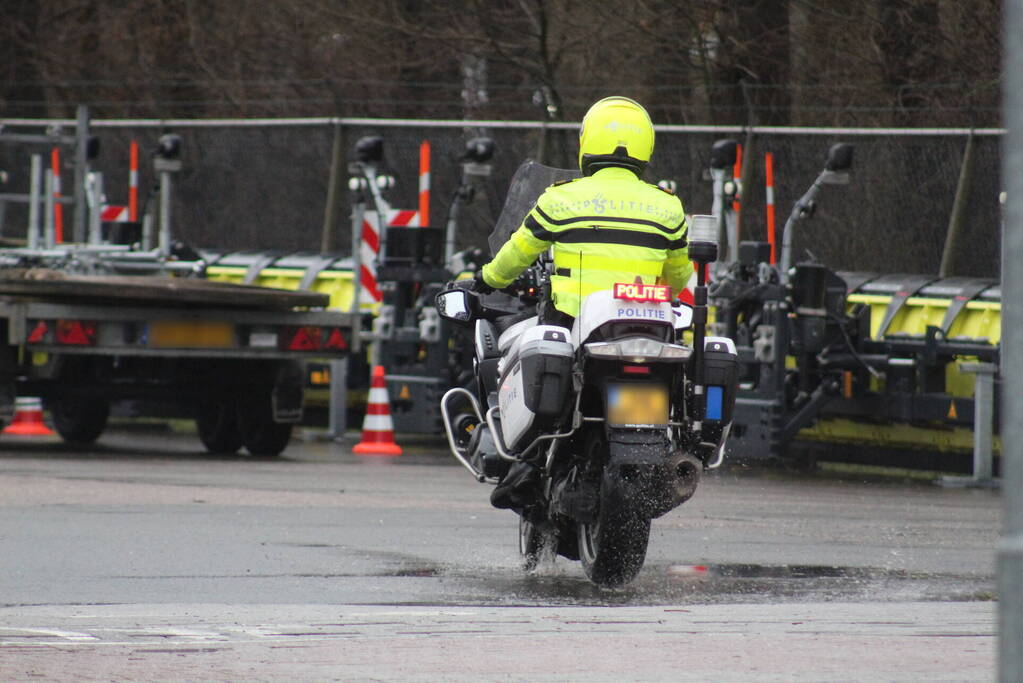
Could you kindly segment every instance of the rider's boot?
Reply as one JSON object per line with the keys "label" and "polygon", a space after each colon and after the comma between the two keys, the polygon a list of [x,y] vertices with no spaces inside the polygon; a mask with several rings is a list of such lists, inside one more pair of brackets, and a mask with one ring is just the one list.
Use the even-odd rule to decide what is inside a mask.
{"label": "rider's boot", "polygon": [[542,492],[541,469],[536,465],[527,461],[519,461],[512,464],[507,473],[491,493],[491,504],[495,507],[501,509],[519,509],[528,507],[540,499]]}

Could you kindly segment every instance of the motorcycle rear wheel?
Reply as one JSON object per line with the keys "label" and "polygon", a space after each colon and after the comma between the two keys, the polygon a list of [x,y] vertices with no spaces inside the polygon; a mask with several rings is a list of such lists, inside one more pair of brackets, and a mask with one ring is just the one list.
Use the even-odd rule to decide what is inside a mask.
{"label": "motorcycle rear wheel", "polygon": [[[644,563],[649,540],[650,520],[609,501],[602,482],[597,520],[592,523],[578,523],[579,557],[588,578],[596,584],[603,586],[619,586],[631,582],[638,574]],[[603,429],[591,432],[586,444],[586,455],[590,462],[606,462],[607,446]]]}

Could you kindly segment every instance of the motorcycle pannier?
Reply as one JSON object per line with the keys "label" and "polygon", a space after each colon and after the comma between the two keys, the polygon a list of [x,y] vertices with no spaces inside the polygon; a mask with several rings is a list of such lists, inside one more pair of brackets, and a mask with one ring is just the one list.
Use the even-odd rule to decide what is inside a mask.
{"label": "motorcycle pannier", "polygon": [[550,428],[565,411],[570,392],[573,350],[568,329],[559,326],[539,325],[524,332],[500,386],[499,397],[502,432],[506,446],[515,449],[524,447],[542,431]]}
{"label": "motorcycle pannier", "polygon": [[704,378],[706,397],[703,431],[705,439],[719,442],[725,435],[724,429],[731,423],[734,411],[739,368],[738,359],[734,344],[730,339],[717,337],[708,337],[705,341],[704,368]]}

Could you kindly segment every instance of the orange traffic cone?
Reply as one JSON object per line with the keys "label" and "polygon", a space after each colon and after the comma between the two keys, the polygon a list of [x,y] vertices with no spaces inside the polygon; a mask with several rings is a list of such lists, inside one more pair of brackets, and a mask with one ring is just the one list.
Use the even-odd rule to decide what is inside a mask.
{"label": "orange traffic cone", "polygon": [[46,426],[43,420],[43,413],[41,401],[38,397],[17,397],[14,417],[9,425],[1,433],[25,436],[53,436],[54,432]]}
{"label": "orange traffic cone", "polygon": [[378,365],[373,368],[371,384],[361,440],[353,449],[354,453],[362,455],[379,455],[394,456],[401,455],[403,449],[394,442],[393,423],[390,412],[390,405],[385,382],[385,372],[383,366]]}

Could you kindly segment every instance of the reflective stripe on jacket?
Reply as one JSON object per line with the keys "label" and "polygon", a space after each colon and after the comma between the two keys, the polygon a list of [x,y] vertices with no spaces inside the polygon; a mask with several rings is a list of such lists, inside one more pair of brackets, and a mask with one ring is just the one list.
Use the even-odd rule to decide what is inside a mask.
{"label": "reflective stripe on jacket", "polygon": [[550,281],[556,309],[577,317],[582,299],[594,292],[611,288],[615,282],[635,283],[638,277],[645,284],[661,283],[671,285],[675,297],[685,287],[692,271],[686,248],[687,227],[682,203],[676,196],[639,180],[631,171],[621,168],[605,168],[591,176],[549,187],[540,197],[521,225],[482,272],[487,284],[496,288],[506,287],[546,249],[553,248],[555,272]]}

